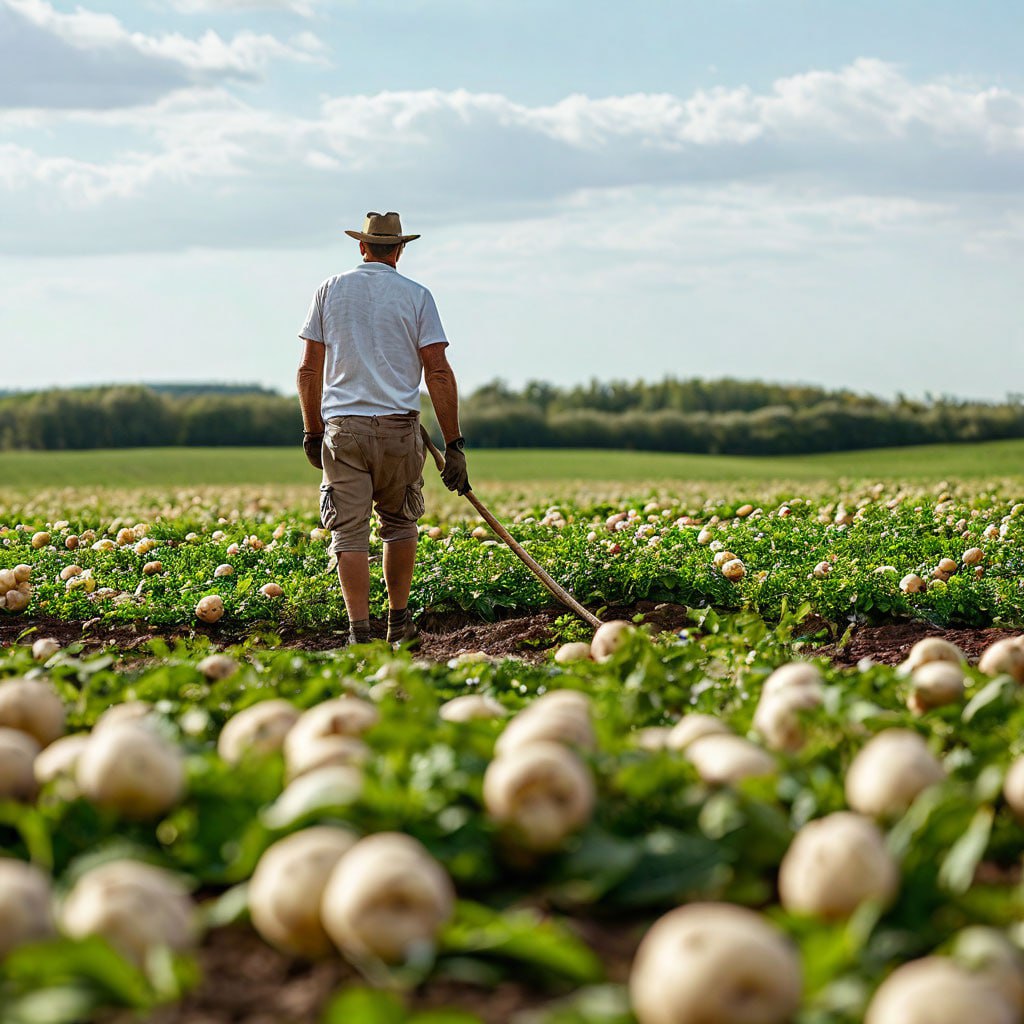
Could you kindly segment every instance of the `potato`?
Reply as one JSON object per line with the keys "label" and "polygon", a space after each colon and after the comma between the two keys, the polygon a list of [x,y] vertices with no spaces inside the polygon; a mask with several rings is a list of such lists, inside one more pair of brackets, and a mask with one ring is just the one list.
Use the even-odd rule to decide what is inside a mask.
{"label": "potato", "polygon": [[1024,824],[1024,757],[1019,757],[1011,765],[1004,780],[1003,789],[1003,796],[1015,817]]}
{"label": "potato", "polygon": [[5,594],[10,590],[16,588],[17,582],[13,569],[0,568],[0,594]]}
{"label": "potato", "polygon": [[673,729],[667,726],[653,726],[640,729],[633,733],[632,737],[635,744],[639,749],[654,752],[668,749],[669,742]]}
{"label": "potato", "polygon": [[439,716],[442,720],[450,722],[465,722],[473,720],[490,719],[506,717],[508,713],[505,707],[494,698],[483,694],[465,694],[454,698],[441,705],[439,709]]}
{"label": "potato", "polygon": [[946,662],[957,666],[966,661],[966,657],[961,649],[954,644],[940,637],[927,637],[915,643],[901,667],[911,671],[923,665],[934,662]]}
{"label": "potato", "polygon": [[214,572],[214,577],[218,578],[234,574],[234,568],[229,564],[222,564],[217,566]]}
{"label": "potato", "polygon": [[306,770],[292,779],[272,805],[264,813],[264,821],[270,828],[286,828],[316,813],[348,805],[358,798],[363,786],[363,776],[360,768],[350,763],[327,763]]}
{"label": "potato", "polygon": [[39,744],[31,735],[19,730],[0,726],[0,799],[10,799],[30,803],[35,797],[39,788],[34,773],[33,763],[40,750]]}
{"label": "potato", "polygon": [[1024,1015],[1024,959],[1019,948],[1004,934],[996,928],[981,926],[972,926],[964,929],[956,935],[951,954],[954,960],[973,974],[982,977],[996,987],[1010,1004]]}
{"label": "potato", "polygon": [[982,975],[973,974],[946,957],[932,956],[902,964],[878,988],[868,1006],[864,1020],[865,1024],[969,1024],[1018,1024],[1021,1016],[991,981]]}
{"label": "potato", "polygon": [[223,728],[218,739],[217,749],[220,757],[229,763],[236,764],[249,754],[262,756],[279,751],[282,747],[287,734],[299,719],[300,712],[287,701],[282,699],[270,699],[250,706],[238,712],[229,719]]}
{"label": "potato", "polygon": [[963,554],[961,560],[965,566],[976,566],[984,560],[984,553],[981,548],[973,547],[966,550]]}
{"label": "potato", "polygon": [[20,946],[47,939],[55,933],[52,909],[52,889],[49,877],[33,865],[8,857],[2,857],[0,861],[0,919],[3,923],[0,933],[0,961]]}
{"label": "potato", "polygon": [[223,680],[236,672],[239,667],[238,662],[229,656],[221,653],[214,653],[204,658],[196,665],[197,669],[209,679],[215,681]]}
{"label": "potato", "polygon": [[279,598],[283,596],[284,592],[283,588],[276,582],[268,582],[259,588],[259,593],[263,596],[269,598]]}
{"label": "potato", "polygon": [[561,664],[566,664],[575,661],[590,660],[591,656],[591,645],[583,642],[575,642],[562,644],[555,653],[554,658],[555,662]]}
{"label": "potato", "polygon": [[738,560],[738,556],[731,551],[724,549],[718,551],[713,557],[713,563],[716,568],[722,569],[728,561]]}
{"label": "potato", "polygon": [[699,713],[692,713],[686,715],[673,727],[666,744],[669,749],[680,751],[684,750],[696,740],[709,735],[731,735],[731,731],[727,725],[719,719],[713,716]]}
{"label": "potato", "polygon": [[365,763],[371,756],[370,748],[358,738],[338,735],[329,735],[311,739],[300,746],[295,746],[286,760],[287,773],[289,781],[322,767],[333,765],[339,765],[359,767]]}
{"label": "potato", "polygon": [[900,581],[899,586],[902,591],[907,594],[914,594],[919,593],[925,590],[927,585],[923,579],[917,574],[912,573],[904,576]]}
{"label": "potato", "polygon": [[379,721],[379,711],[369,702],[353,696],[343,696],[325,701],[303,712],[284,740],[285,759],[291,759],[300,748],[313,740],[333,735],[359,737]]}
{"label": "potato", "polygon": [[965,690],[965,677],[959,665],[946,661],[930,661],[913,670],[911,678],[912,691],[908,698],[908,707],[916,713],[920,714],[930,709],[959,701],[963,698]]}
{"label": "potato", "polygon": [[630,999],[639,1024],[789,1024],[799,1006],[802,992],[801,966],[796,950],[774,926],[756,912],[732,904],[694,903],[676,909],[659,918],[643,938],[632,966],[629,981]]}
{"label": "potato", "polygon": [[0,683],[0,726],[17,729],[27,733],[37,740],[40,746],[45,746],[65,733],[65,714],[63,702],[52,685],[42,680],[13,678]]}
{"label": "potato", "polygon": [[899,884],[899,868],[887,848],[884,836],[872,820],[849,812],[839,812],[807,823],[798,831],[780,865],[779,876],[780,902],[787,911],[827,919],[842,919],[848,917],[865,901],[873,901],[885,906],[895,898]]}
{"label": "potato", "polygon": [[209,595],[200,599],[196,606],[195,611],[196,616],[202,621],[208,624],[213,624],[220,620],[224,613],[224,606],[222,598],[217,595]]}
{"label": "potato", "polygon": [[101,714],[95,723],[93,729],[94,735],[100,730],[116,724],[123,724],[129,722],[141,725],[147,717],[155,712],[152,703],[140,700],[129,700],[109,707]]}
{"label": "potato", "polygon": [[845,779],[845,791],[848,804],[854,810],[873,817],[890,818],[902,815],[923,790],[945,780],[945,771],[918,734],[907,730],[887,729],[875,735],[859,752],[850,766]]}
{"label": "potato", "polygon": [[379,833],[360,840],[340,859],[330,876],[321,899],[321,920],[328,935],[343,953],[358,960],[370,957],[390,963],[403,963],[415,952],[436,942],[439,932],[452,916],[454,905],[454,888],[444,868],[412,837],[398,833]]}
{"label": "potato", "polygon": [[556,694],[570,694],[576,691],[554,691],[536,700],[517,714],[503,730],[495,745],[496,754],[507,753],[518,747],[541,741],[552,741],[588,751],[596,748],[596,740],[590,718],[589,702],[580,703],[570,696],[556,696]]}
{"label": "potato", "polygon": [[73,939],[96,935],[102,937],[136,965],[143,966],[149,954],[160,947],[185,952],[194,946],[198,930],[195,912],[187,890],[175,876],[164,870],[135,860],[123,859],[105,863],[88,871],[79,878],[64,902],[60,916],[63,931]]}
{"label": "potato", "polygon": [[31,599],[31,595],[16,589],[8,591],[4,598],[5,606],[7,611],[13,614],[18,614],[26,609]]}
{"label": "potato", "polygon": [[737,582],[745,576],[746,572],[744,563],[739,559],[731,559],[723,564],[721,568],[722,574],[726,579],[732,582]]}
{"label": "potato", "polygon": [[50,544],[51,540],[51,534],[45,531],[41,531],[34,534],[31,539],[31,545],[33,549],[40,549]]}
{"label": "potato", "polygon": [[16,585],[18,585],[29,582],[32,574],[32,566],[22,563],[15,566],[13,570]]}
{"label": "potato", "polygon": [[285,953],[312,958],[325,955],[334,948],[320,921],[320,902],[329,877],[340,858],[357,842],[356,835],[341,827],[317,826],[299,831],[271,845],[262,855],[249,883],[248,902],[253,926],[263,939]]}
{"label": "potato", "polygon": [[156,575],[163,572],[163,566],[162,562],[158,560],[154,560],[146,563],[143,567],[143,574],[148,576],[151,575]]}
{"label": "potato", "polygon": [[783,691],[795,688],[810,688],[820,693],[823,686],[823,678],[818,667],[809,662],[799,661],[794,661],[783,665],[774,670],[767,678],[762,689],[762,696],[771,696]]}
{"label": "potato", "polygon": [[61,644],[55,638],[49,637],[36,639],[32,646],[32,654],[35,659],[41,661],[46,661],[61,650]]}
{"label": "potato", "polygon": [[1018,638],[1004,638],[993,643],[983,652],[978,663],[979,670],[987,675],[994,676],[1004,674],[1011,676],[1017,683],[1024,683],[1024,648],[1018,642]]}
{"label": "potato", "polygon": [[[37,755],[33,767],[35,778],[41,787],[57,778],[74,780],[78,758],[91,738],[85,733],[77,733],[59,738],[49,745]],[[77,785],[70,788],[77,795]]]}
{"label": "potato", "polygon": [[520,746],[500,755],[486,769],[483,786],[484,805],[489,816],[507,829],[517,844],[532,851],[547,852],[558,849],[567,837],[590,820],[595,802],[595,787],[589,771],[577,755],[560,744],[552,742],[534,742]]}
{"label": "potato", "polygon": [[771,774],[776,768],[775,760],[770,754],[747,740],[737,736],[721,734],[704,736],[690,743],[686,749],[686,756],[694,765],[703,782],[714,784],[734,784],[746,778]]}
{"label": "potato", "polygon": [[759,702],[753,721],[753,728],[763,739],[766,746],[773,751],[796,753],[805,743],[805,732],[800,713],[820,707],[823,698],[820,689],[809,687],[792,687],[771,694],[765,692]]}
{"label": "potato", "polygon": [[604,623],[596,630],[590,645],[590,655],[595,661],[602,662],[608,660],[620,648],[627,638],[635,632],[635,628],[632,623],[624,620],[612,620]]}
{"label": "potato", "polygon": [[120,722],[94,732],[78,759],[76,769],[76,782],[81,793],[89,802],[129,819],[144,820],[159,817],[177,805],[184,796],[186,785],[184,758],[180,750],[151,729],[135,722]]}

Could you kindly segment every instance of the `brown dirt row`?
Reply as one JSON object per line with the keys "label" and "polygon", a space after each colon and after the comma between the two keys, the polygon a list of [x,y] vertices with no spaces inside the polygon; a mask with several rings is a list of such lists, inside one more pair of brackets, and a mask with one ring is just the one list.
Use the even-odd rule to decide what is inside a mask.
{"label": "brown dirt row", "polygon": [[[426,614],[420,621],[421,637],[420,656],[441,662],[463,653],[480,651],[494,657],[513,656],[529,661],[541,660],[558,641],[552,625],[565,610],[553,608],[526,615],[512,615],[488,623],[468,614]],[[64,645],[81,641],[89,651],[113,646],[124,652],[137,651],[156,635],[169,639],[206,637],[222,648],[250,638],[255,628],[250,624],[244,630],[221,625],[161,630],[141,624],[104,624],[100,620],[66,621],[46,616],[28,617],[0,617],[0,648],[13,644],[25,630],[34,630],[27,640],[50,635]],[[841,665],[854,665],[865,657],[884,664],[896,664],[904,659],[913,643],[927,636],[941,636],[958,645],[973,660],[996,639],[1019,634],[1020,630],[1000,628],[942,628],[923,620],[855,626],[844,641],[811,646],[808,653],[824,656]],[[685,607],[680,605],[643,601],[629,607],[607,608],[604,619],[642,617],[654,632],[676,631],[691,624]],[[290,625],[266,623],[263,627],[278,634],[283,648],[322,651],[344,647],[347,637],[346,629],[300,630]],[[384,623],[376,622],[374,635],[383,638],[387,629]]]}

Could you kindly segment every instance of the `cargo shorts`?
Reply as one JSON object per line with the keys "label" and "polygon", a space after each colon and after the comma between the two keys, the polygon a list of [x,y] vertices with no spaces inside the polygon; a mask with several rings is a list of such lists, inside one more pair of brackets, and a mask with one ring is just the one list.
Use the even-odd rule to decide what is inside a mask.
{"label": "cargo shorts", "polygon": [[413,539],[418,536],[417,521],[424,511],[422,472],[426,454],[420,431],[419,413],[413,413],[383,416],[347,416],[329,419],[326,424],[322,454],[324,468],[320,494],[321,524],[332,532],[331,553],[369,551],[370,519],[374,506],[380,519],[380,536],[385,543]]}

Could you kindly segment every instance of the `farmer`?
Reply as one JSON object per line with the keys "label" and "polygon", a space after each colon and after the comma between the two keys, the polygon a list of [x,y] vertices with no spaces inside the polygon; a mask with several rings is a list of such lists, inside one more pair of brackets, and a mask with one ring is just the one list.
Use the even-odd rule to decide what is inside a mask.
{"label": "farmer", "polygon": [[413,643],[418,633],[407,611],[418,538],[417,521],[424,511],[422,470],[426,455],[419,422],[419,387],[422,374],[446,445],[443,481],[449,490],[465,493],[469,486],[458,412],[457,382],[446,356],[447,341],[431,292],[396,271],[406,244],[421,236],[403,233],[399,214],[369,212],[362,231],[346,230],[346,234],[358,241],[363,264],[326,280],[315,293],[300,335],[305,347],[296,378],[304,425],[303,447],[310,464],[323,471],[320,501],[322,525],[332,532],[332,544],[350,625],[350,644],[370,641],[368,559],[371,509],[376,506],[384,548],[383,569],[389,603],[387,642]]}

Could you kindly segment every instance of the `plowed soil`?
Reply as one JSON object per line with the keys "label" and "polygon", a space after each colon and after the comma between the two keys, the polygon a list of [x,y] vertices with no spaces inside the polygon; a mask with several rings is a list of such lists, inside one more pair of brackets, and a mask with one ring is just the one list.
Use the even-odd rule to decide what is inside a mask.
{"label": "plowed soil", "polygon": [[[247,624],[244,630],[226,623],[164,629],[143,624],[103,624],[97,619],[80,622],[70,622],[49,617],[0,617],[0,648],[13,643],[28,630],[27,643],[38,637],[54,637],[63,645],[81,641],[87,651],[116,646],[121,652],[143,652],[146,642],[156,636],[172,639],[206,636],[220,647],[240,643],[261,630],[279,635],[281,647],[317,651],[339,649],[347,643],[347,630],[343,625],[318,631],[303,631],[282,623]],[[565,614],[565,609],[551,608],[527,615],[513,615],[488,622],[465,614],[426,614],[418,621],[421,634],[420,657],[441,662],[466,652],[481,652],[494,657],[514,657],[529,661],[542,660],[558,641],[552,629],[556,619]],[[941,636],[956,644],[974,661],[994,640],[1019,634],[1021,630],[998,628],[977,629],[961,627],[943,628],[924,621],[914,620],[875,625],[857,625],[842,643],[809,640],[807,653],[827,657],[839,665],[855,665],[865,657],[884,664],[896,664],[903,660],[915,642],[927,636]],[[629,607],[610,607],[603,612],[603,619],[632,619],[639,614],[655,634],[692,626],[686,606],[643,601]],[[383,639],[386,634],[386,623],[374,622],[374,636]],[[825,636],[826,626],[822,622],[820,638]]]}

